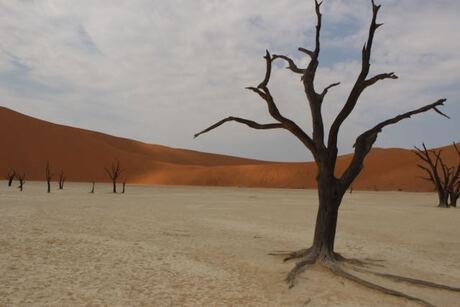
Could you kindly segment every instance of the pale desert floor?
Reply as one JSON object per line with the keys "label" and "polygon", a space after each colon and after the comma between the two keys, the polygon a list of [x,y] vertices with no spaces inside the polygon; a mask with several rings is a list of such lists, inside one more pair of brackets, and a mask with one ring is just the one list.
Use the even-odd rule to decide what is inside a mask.
{"label": "pale desert floor", "polygon": [[[109,185],[96,184],[96,195],[89,194],[90,184],[67,184],[65,190],[46,194],[44,183],[27,182],[23,194],[0,181],[0,306],[298,306],[418,306],[414,303],[364,288],[316,266],[303,273],[291,291],[282,280],[295,263],[282,263],[281,258],[267,255],[274,250],[294,250],[306,247],[311,243],[316,209],[316,191],[222,188],[129,186],[126,195],[111,195]],[[375,270],[429,280],[460,287],[460,209],[437,209],[435,194],[355,192],[346,196],[340,213],[336,249],[347,257],[385,260]],[[409,285],[360,274],[367,278],[387,286],[427,300],[438,306],[455,306],[460,304],[460,294]]]}

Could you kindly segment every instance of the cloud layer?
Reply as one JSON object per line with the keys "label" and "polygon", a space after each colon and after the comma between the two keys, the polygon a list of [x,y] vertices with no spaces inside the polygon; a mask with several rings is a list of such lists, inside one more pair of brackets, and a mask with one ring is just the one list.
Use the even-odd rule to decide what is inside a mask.
{"label": "cloud layer", "polygon": [[[194,141],[192,135],[209,124],[229,115],[240,116],[264,122],[270,121],[263,102],[243,87],[258,84],[264,73],[264,50],[291,55],[303,66],[308,61],[295,51],[299,46],[312,47],[315,21],[313,1],[301,0],[264,1],[260,0],[153,0],[112,1],[32,0],[13,1],[0,0],[0,103],[16,110],[52,121],[170,146],[274,160],[305,160],[311,157],[297,140],[285,132],[252,131],[233,123]],[[378,31],[373,56],[372,73],[395,71],[401,79],[382,82],[366,92],[354,113],[343,127],[340,145],[341,152],[350,152],[355,136],[376,123],[396,114],[444,97],[449,99],[445,110],[452,118],[449,122],[434,114],[425,114],[384,131],[376,145],[410,147],[423,141],[432,146],[442,145],[459,139],[460,97],[460,43],[458,38],[460,2],[453,0],[434,1],[420,0],[380,0],[383,7],[378,20],[386,25]],[[324,23],[321,60],[317,88],[339,80],[343,84],[330,93],[324,107],[325,119],[329,124],[340,108],[359,71],[360,50],[366,38],[370,17],[370,1],[326,0],[323,6]],[[293,76],[280,63],[275,66],[271,83],[271,88],[281,110],[309,131],[311,121],[298,76]]]}

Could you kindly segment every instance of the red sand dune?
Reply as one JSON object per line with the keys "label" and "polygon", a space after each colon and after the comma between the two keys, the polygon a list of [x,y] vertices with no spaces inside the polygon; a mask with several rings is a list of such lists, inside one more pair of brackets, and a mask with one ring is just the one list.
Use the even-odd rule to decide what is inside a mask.
{"label": "red sand dune", "polygon": [[[29,117],[6,108],[0,107],[1,150],[0,155],[0,175],[14,169],[18,172],[25,172],[28,180],[43,180],[46,161],[49,160],[53,171],[57,173],[62,169],[69,181],[109,181],[103,169],[109,166],[117,158],[120,162],[125,171],[121,179],[128,178],[129,183],[150,184],[221,186],[298,188],[315,188],[315,163],[282,163],[261,161],[173,148],[157,145],[153,145],[91,131],[55,124]],[[418,161],[416,157],[409,149],[385,149],[375,148],[366,159],[364,170],[353,185],[354,189],[375,190],[433,191],[431,184],[416,177],[423,175],[416,165]],[[446,160],[450,163],[456,163],[456,154],[451,147],[443,150]],[[341,172],[350,160],[350,155],[339,157],[338,167]]]}

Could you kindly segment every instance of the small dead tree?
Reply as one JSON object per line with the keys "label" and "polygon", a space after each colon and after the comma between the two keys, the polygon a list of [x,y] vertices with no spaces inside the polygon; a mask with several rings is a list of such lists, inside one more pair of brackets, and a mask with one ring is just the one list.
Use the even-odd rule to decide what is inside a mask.
{"label": "small dead tree", "polygon": [[65,181],[66,179],[64,175],[64,173],[65,172],[61,171],[59,177],[58,185],[60,190],[63,190]]}
{"label": "small dead tree", "polygon": [[460,150],[456,143],[453,143],[453,146],[458,155],[459,160],[458,161],[455,170],[452,170],[452,175],[450,183],[449,181],[448,189],[450,200],[449,206],[453,207],[457,207],[457,203],[459,198],[460,198]]}
{"label": "small dead tree", "polygon": [[92,190],[91,188],[90,193],[94,194],[95,188],[95,183],[93,180],[92,185]]}
{"label": "small dead tree", "polygon": [[8,187],[11,187],[13,181],[16,176],[16,172],[14,169],[13,171],[9,171],[6,177],[6,178],[8,182]]}
{"label": "small dead tree", "polygon": [[[312,246],[295,252],[283,253],[271,253],[275,255],[286,255],[285,260],[301,259],[287,275],[286,280],[290,287],[294,286],[296,277],[305,267],[316,263],[326,267],[336,274],[367,287],[389,294],[402,297],[429,305],[426,301],[377,285],[347,271],[339,263],[347,261],[344,257],[334,251],[338,211],[344,195],[363,168],[363,162],[376,140],[379,133],[386,127],[397,123],[412,116],[432,110],[446,117],[438,108],[443,105],[446,99],[441,99],[425,106],[393,117],[380,123],[358,136],[355,142],[353,156],[351,162],[342,174],[336,178],[336,167],[338,155],[338,141],[339,131],[342,125],[355,108],[361,95],[366,89],[380,81],[390,79],[398,79],[393,72],[380,74],[370,77],[371,53],[376,30],[383,25],[377,22],[377,16],[381,6],[376,4],[372,0],[372,18],[367,41],[362,50],[361,70],[357,79],[341,110],[333,121],[326,141],[322,110],[322,105],[329,90],[339,85],[339,83],[333,83],[320,92],[316,91],[314,84],[319,63],[320,49],[320,35],[322,24],[322,15],[320,11],[321,2],[315,1],[315,9],[317,20],[315,42],[315,48],[311,50],[299,47],[299,51],[310,57],[309,64],[304,68],[297,65],[290,57],[283,55],[273,55],[267,50],[265,55],[266,69],[265,76],[258,86],[246,88],[258,95],[266,104],[269,113],[275,122],[264,124],[247,119],[231,116],[217,122],[195,135],[197,137],[229,122],[235,122],[246,125],[251,128],[264,130],[275,129],[284,129],[293,134],[312,154],[318,169],[316,178],[318,189],[319,204]],[[292,120],[282,115],[269,88],[269,83],[272,71],[272,63],[277,60],[282,60],[286,62],[289,70],[300,76],[312,117],[312,132],[311,136]],[[410,282],[418,284],[426,284],[426,281],[411,280]],[[408,278],[397,276],[390,277],[399,280],[408,280]]]}
{"label": "small dead tree", "polygon": [[123,182],[122,189],[122,194],[125,194],[126,181],[127,183],[126,178]]}
{"label": "small dead tree", "polygon": [[51,191],[51,181],[54,175],[51,171],[49,161],[47,161],[46,164],[45,172],[45,176],[47,184],[47,193],[50,193]]}
{"label": "small dead tree", "polygon": [[25,183],[25,179],[26,177],[25,173],[21,174],[17,174],[17,178],[19,182],[19,186],[18,187],[21,192],[23,191],[23,187]]}
{"label": "small dead tree", "polygon": [[120,166],[120,162],[118,160],[115,162],[113,162],[110,169],[109,168],[105,168],[106,173],[107,173],[111,180],[113,184],[113,193],[117,193],[117,180],[119,177],[122,171]]}

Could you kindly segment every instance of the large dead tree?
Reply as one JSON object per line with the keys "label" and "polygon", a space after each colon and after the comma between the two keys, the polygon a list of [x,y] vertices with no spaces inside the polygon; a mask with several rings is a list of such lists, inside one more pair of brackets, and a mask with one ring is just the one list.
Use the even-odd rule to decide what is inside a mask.
{"label": "large dead tree", "polygon": [[117,180],[119,177],[122,171],[120,166],[120,162],[118,160],[115,162],[113,162],[110,169],[109,168],[105,168],[106,173],[107,173],[111,180],[113,185],[113,193],[117,193]]}
{"label": "large dead tree", "polygon": [[6,177],[6,178],[8,182],[8,187],[11,187],[13,181],[16,176],[16,172],[14,169],[13,171],[9,171]]}
{"label": "large dead tree", "polygon": [[23,188],[25,183],[25,179],[26,177],[25,173],[21,173],[23,174],[17,174],[17,178],[19,182],[19,186],[18,187],[21,192],[23,191]]}
{"label": "large dead tree", "polygon": [[46,164],[45,173],[45,177],[47,184],[47,193],[50,193],[51,191],[51,181],[54,175],[51,171],[49,161],[47,161]]}
{"label": "large dead tree", "polygon": [[[270,123],[259,123],[252,120],[233,116],[228,117],[217,122],[195,135],[197,137],[229,122],[235,122],[246,125],[251,128],[264,130],[275,129],[284,129],[291,133],[312,153],[318,169],[316,180],[318,189],[319,203],[313,240],[311,247],[287,254],[286,260],[301,259],[285,278],[289,285],[293,287],[296,276],[303,270],[305,266],[317,263],[326,266],[333,272],[360,284],[383,292],[388,294],[400,296],[423,303],[428,303],[424,301],[384,287],[374,284],[344,270],[340,263],[346,261],[344,257],[334,251],[337,221],[339,208],[344,194],[363,168],[363,162],[376,140],[379,133],[386,127],[397,123],[412,116],[432,110],[446,117],[438,108],[442,106],[447,99],[442,99],[417,109],[396,116],[381,122],[358,136],[355,142],[353,158],[344,172],[339,176],[335,175],[338,152],[338,137],[341,126],[353,111],[361,95],[366,89],[380,81],[398,78],[393,72],[379,74],[369,77],[371,61],[371,54],[375,33],[382,24],[377,23],[377,16],[381,6],[376,4],[372,0],[372,18],[367,41],[362,49],[361,70],[342,108],[331,125],[326,141],[326,133],[323,121],[322,106],[326,96],[331,89],[341,83],[333,83],[320,91],[316,90],[314,85],[320,56],[320,35],[322,24],[321,3],[315,0],[315,9],[317,20],[315,43],[314,49],[298,48],[311,59],[306,67],[301,67],[296,64],[293,59],[285,55],[273,55],[267,50],[265,55],[266,69],[265,76],[258,86],[246,88],[259,96],[266,103],[269,113],[275,122]],[[272,63],[277,60],[282,60],[286,62],[289,70],[300,76],[311,114],[312,122],[312,135],[310,135],[292,120],[286,117],[281,113],[269,88],[269,83],[272,71]],[[426,283],[423,281],[414,281],[414,283]],[[405,277],[397,277],[401,280]]]}
{"label": "large dead tree", "polygon": [[61,171],[59,177],[58,185],[60,190],[63,190],[65,181],[66,179],[64,175],[64,173],[65,172]]}

